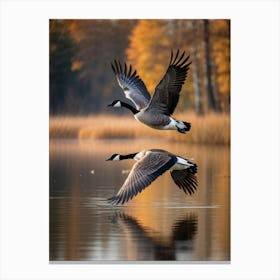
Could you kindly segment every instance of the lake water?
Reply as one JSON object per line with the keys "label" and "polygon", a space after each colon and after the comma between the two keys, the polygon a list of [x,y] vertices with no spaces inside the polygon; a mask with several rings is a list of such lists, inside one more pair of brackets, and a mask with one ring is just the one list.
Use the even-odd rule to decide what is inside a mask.
{"label": "lake water", "polygon": [[[50,214],[49,257],[50,261],[197,261],[230,261],[230,150],[228,146],[207,146],[143,140],[112,140],[104,141],[82,140],[50,140],[50,196],[49,200]],[[198,178],[199,184],[196,193],[191,196],[187,195],[172,181],[169,170],[161,176],[140,194],[122,206],[111,206],[107,203],[106,199],[116,194],[126,178],[135,161],[131,160],[113,162],[104,160],[114,153],[126,154],[140,151],[146,148],[160,148],[191,159],[198,164]]]}

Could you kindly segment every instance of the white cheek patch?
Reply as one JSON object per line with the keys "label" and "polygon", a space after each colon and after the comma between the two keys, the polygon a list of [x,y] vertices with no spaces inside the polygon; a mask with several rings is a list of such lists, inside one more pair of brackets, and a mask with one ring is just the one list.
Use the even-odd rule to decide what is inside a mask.
{"label": "white cheek patch", "polygon": [[121,102],[119,101],[112,107],[121,107]]}
{"label": "white cheek patch", "polygon": [[115,161],[119,161],[120,159],[120,155],[116,155],[113,159]]}

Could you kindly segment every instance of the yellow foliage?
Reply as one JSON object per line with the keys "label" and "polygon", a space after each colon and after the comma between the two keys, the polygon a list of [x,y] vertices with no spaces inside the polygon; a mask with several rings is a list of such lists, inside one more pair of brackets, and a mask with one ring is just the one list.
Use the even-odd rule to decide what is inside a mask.
{"label": "yellow foliage", "polygon": [[140,20],[138,24],[134,29],[130,37],[130,44],[127,50],[127,55],[130,62],[134,67],[137,71],[139,75],[145,82],[148,91],[152,93],[155,87],[159,82],[161,78],[164,74],[166,70],[167,65],[170,54],[170,44],[167,35],[167,21],[161,20]]}
{"label": "yellow foliage", "polygon": [[230,43],[229,24],[230,24],[229,20],[216,20],[212,22],[212,33],[213,35],[211,43],[214,58],[217,71],[217,81],[220,93],[226,95],[230,95]]}

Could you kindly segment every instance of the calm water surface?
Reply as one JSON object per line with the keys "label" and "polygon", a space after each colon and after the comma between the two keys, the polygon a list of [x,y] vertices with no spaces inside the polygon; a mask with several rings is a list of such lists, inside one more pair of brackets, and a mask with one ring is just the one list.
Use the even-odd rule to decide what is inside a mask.
{"label": "calm water surface", "polygon": [[[50,197],[49,201],[50,209],[50,261],[155,261],[160,260],[177,261],[230,261],[230,159],[229,146],[208,146],[181,144],[165,142],[138,140],[101,141],[81,140],[50,140]],[[196,193],[190,197],[176,186],[168,172],[161,176],[139,195],[129,202],[122,206],[110,206],[106,200],[117,192],[126,178],[135,161],[131,160],[116,162],[108,162],[104,160],[114,153],[126,154],[140,151],[146,148],[161,148],[185,157],[192,158],[198,165],[198,177],[199,185]]]}

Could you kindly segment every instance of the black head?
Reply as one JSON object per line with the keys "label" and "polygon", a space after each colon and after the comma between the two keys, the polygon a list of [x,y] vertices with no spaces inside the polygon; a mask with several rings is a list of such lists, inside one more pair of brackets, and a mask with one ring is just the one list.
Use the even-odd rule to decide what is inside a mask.
{"label": "black head", "polygon": [[108,161],[117,161],[129,159],[134,159],[134,158],[137,153],[133,153],[133,154],[122,155],[118,154],[114,154],[110,157],[107,159],[105,160]]}

